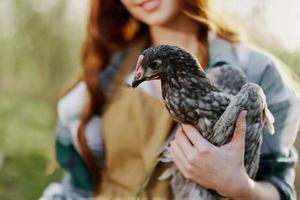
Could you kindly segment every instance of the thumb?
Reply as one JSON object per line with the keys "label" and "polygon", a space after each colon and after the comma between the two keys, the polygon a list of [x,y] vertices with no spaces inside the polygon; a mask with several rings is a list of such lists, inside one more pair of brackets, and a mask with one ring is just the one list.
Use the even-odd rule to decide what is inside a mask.
{"label": "thumb", "polygon": [[239,115],[237,119],[235,128],[231,142],[233,144],[239,144],[243,146],[245,145],[245,143],[246,127],[247,127],[246,122],[247,111],[245,110],[239,114]]}

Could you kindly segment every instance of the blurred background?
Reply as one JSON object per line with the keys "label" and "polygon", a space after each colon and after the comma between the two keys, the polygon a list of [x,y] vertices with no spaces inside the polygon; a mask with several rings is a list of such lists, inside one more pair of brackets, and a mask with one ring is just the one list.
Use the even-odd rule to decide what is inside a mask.
{"label": "blurred background", "polygon": [[[63,172],[55,167],[54,156],[54,131],[56,119],[56,106],[57,100],[67,86],[77,79],[81,71],[80,62],[80,47],[85,35],[85,28],[88,9],[88,0],[0,0],[0,7],[0,199],[7,200],[27,200],[38,199],[45,187],[51,182],[60,181]],[[288,66],[296,75],[300,76],[300,0],[230,0],[220,1],[225,12],[238,24],[242,24],[250,41],[273,54]],[[300,168],[296,183],[297,191],[300,192]],[[295,146],[300,150],[300,138]]]}

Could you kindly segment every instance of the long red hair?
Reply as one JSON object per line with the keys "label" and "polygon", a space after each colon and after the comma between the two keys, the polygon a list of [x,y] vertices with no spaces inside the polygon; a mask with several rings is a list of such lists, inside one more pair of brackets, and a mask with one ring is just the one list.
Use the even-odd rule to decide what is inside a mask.
{"label": "long red hair", "polygon": [[[81,120],[78,132],[78,140],[81,152],[93,179],[95,193],[99,193],[101,180],[101,170],[97,165],[87,145],[85,134],[85,128],[88,122],[94,114],[101,114],[105,101],[105,96],[101,88],[99,80],[99,73],[106,67],[114,52],[123,48],[134,40],[138,39],[148,34],[148,29],[146,25],[134,19],[123,6],[120,1],[110,0],[91,0],[89,20],[87,27],[87,35],[83,45],[82,54],[83,77],[82,78],[86,83],[88,91],[88,100],[81,114]],[[182,10],[185,14],[198,22],[200,26],[198,36],[200,53],[204,59],[202,63],[207,63],[207,39],[208,31],[213,31],[220,37],[224,38],[232,42],[238,41],[238,34],[232,29],[216,18],[208,14],[214,12],[208,2],[208,0],[181,0],[181,6]]]}

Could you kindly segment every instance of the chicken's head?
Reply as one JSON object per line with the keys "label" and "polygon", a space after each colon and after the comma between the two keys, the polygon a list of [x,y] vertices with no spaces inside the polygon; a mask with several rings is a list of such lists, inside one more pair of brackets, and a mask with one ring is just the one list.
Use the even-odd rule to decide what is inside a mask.
{"label": "chicken's head", "polygon": [[134,79],[132,83],[132,87],[136,87],[141,83],[147,80],[151,80],[160,79],[161,77],[164,73],[164,62],[163,55],[159,55],[160,51],[155,47],[153,47],[146,49],[138,58],[137,65],[136,63],[135,75]]}
{"label": "chicken's head", "polygon": [[141,55],[139,56],[137,61],[135,75],[134,79],[132,83],[132,87],[137,87],[141,83],[148,80],[161,79],[173,74],[180,72],[186,71],[186,74],[192,70],[198,70],[198,63],[196,59],[189,53],[184,49],[176,46],[166,45],[160,45],[155,47],[151,47],[143,51]]}

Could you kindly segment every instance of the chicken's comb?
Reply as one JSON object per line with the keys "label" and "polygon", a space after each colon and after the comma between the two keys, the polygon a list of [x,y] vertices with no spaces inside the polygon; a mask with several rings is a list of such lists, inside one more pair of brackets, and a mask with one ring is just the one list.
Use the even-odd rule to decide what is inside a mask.
{"label": "chicken's comb", "polygon": [[141,75],[142,69],[141,68],[142,64],[141,64],[144,58],[144,55],[140,55],[138,58],[138,60],[136,66],[136,76],[138,79]]}

